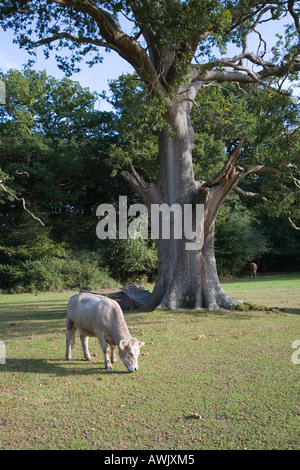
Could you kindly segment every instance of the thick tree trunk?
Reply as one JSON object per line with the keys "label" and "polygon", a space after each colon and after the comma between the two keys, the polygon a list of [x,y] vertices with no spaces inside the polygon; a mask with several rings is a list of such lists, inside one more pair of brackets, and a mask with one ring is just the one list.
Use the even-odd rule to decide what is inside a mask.
{"label": "thick tree trunk", "polygon": [[181,205],[183,214],[184,204],[204,204],[204,239],[203,248],[196,250],[186,250],[186,239],[173,239],[171,230],[171,240],[158,239],[157,244],[159,264],[157,280],[150,303],[150,307],[161,306],[166,306],[172,309],[187,306],[195,308],[203,307],[213,311],[220,307],[231,308],[240,303],[229,298],[222,289],[219,282],[214,251],[214,226],[218,212],[223,201],[233,185],[233,181],[223,182],[212,188],[207,187],[199,188],[194,179],[192,159],[193,143],[193,130],[189,118],[191,106],[189,102],[182,102],[175,107],[169,119],[176,134],[172,135],[166,131],[162,131],[159,136],[160,171],[156,186],[156,203],[166,203],[170,206],[176,203]]}
{"label": "thick tree trunk", "polygon": [[186,250],[187,240],[183,237],[179,239],[174,238],[172,227],[170,239],[157,239],[158,258],[159,262],[157,281],[151,298],[146,307],[152,309],[158,306],[166,306],[172,309],[188,306],[192,308],[206,308],[210,310],[216,310],[221,307],[232,308],[241,302],[229,298],[222,289],[219,282],[214,251],[214,227],[219,208],[236,181],[236,175],[231,165],[225,165],[224,175],[217,175],[214,181],[210,184],[195,181],[194,176],[192,159],[193,143],[193,131],[190,121],[190,103],[186,101],[175,104],[166,118],[173,131],[164,130],[159,133],[160,172],[156,183],[146,184],[133,169],[135,175],[123,174],[142,197],[147,205],[150,212],[152,204],[166,204],[170,207],[174,204],[179,204],[184,215],[184,204],[204,204],[204,220],[203,227],[204,241],[201,249],[193,250]]}
{"label": "thick tree trunk", "polygon": [[234,300],[227,296],[221,287],[218,276],[214,251],[214,246],[213,229],[204,239],[204,244],[202,250],[189,251],[185,250],[184,241],[180,240],[158,240],[158,248],[159,266],[157,279],[152,296],[147,306],[149,308],[161,307],[165,306],[172,309],[184,307],[197,308],[205,308],[209,310],[218,310],[220,307],[230,309],[242,303],[238,300]]}

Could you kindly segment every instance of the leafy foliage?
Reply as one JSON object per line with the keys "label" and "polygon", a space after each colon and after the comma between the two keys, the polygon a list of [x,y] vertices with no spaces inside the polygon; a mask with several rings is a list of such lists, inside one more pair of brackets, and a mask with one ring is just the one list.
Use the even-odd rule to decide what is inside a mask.
{"label": "leafy foliage", "polygon": [[[116,113],[101,113],[96,110],[97,95],[67,79],[58,81],[43,72],[25,71],[11,71],[1,77],[5,80],[8,92],[7,105],[0,108],[0,149],[1,177],[13,174],[17,170],[28,174],[16,175],[13,181],[7,179],[7,184],[13,192],[25,198],[29,206],[45,223],[44,229],[30,219],[13,199],[1,192],[0,206],[1,220],[0,245],[1,289],[17,290],[59,289],[85,287],[93,289],[113,284],[112,276],[122,282],[156,278],[157,256],[152,240],[98,240],[95,233],[96,221],[95,215],[96,207],[103,202],[116,203],[120,194],[127,194],[129,202],[136,202],[138,198],[123,181],[118,172],[128,162],[132,163],[148,181],[157,177],[158,152],[156,137],[162,126],[163,106],[157,109],[145,88],[136,76],[120,77],[119,81],[111,83],[112,102]],[[283,216],[288,208],[297,222],[299,203],[291,173],[296,179],[299,154],[299,107],[286,96],[262,93],[256,89],[246,89],[242,92],[231,86],[214,87],[199,91],[192,118],[195,131],[194,169],[196,178],[210,178],[221,168],[227,153],[232,149],[240,132],[247,132],[247,138],[241,157],[241,164],[248,168],[258,163],[280,166],[284,177],[280,179],[271,175],[248,176],[243,182],[243,189],[256,191],[265,195],[269,200],[263,204],[258,200],[230,198],[220,214],[216,230],[216,244],[218,268],[221,275],[234,275],[241,272],[250,260],[260,260],[270,269],[281,259],[281,266],[289,267],[291,259],[296,260],[298,237],[287,224],[270,223],[274,216]],[[258,221],[264,219],[264,230]]]}
{"label": "leafy foliage", "polygon": [[258,261],[261,257],[269,252],[268,235],[262,226],[253,216],[250,211],[246,209],[236,202],[222,206],[216,225],[215,247],[218,270],[220,276],[232,276],[239,275],[247,269],[249,271],[248,266],[250,262]]}
{"label": "leafy foliage", "polygon": [[108,267],[121,282],[125,282],[129,280],[135,282],[146,280],[153,281],[156,275],[158,264],[157,253],[155,245],[153,240],[145,240],[141,238],[135,239],[128,238],[124,240],[120,239],[112,240],[107,241],[104,258],[105,263]]}

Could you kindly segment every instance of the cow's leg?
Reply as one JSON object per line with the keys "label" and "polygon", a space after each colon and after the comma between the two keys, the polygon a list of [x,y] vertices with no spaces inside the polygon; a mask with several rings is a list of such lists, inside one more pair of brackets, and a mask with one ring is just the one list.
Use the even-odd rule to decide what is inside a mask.
{"label": "cow's leg", "polygon": [[72,355],[71,350],[74,345],[75,341],[75,334],[76,328],[73,322],[67,322],[66,333],[66,360],[72,360]]}
{"label": "cow's leg", "polygon": [[115,345],[111,345],[111,361],[113,364],[117,364],[118,362],[116,354],[116,347]]}
{"label": "cow's leg", "polygon": [[86,336],[80,335],[80,337],[84,354],[84,358],[89,361],[92,361],[92,358],[89,352],[88,345],[88,336]]}
{"label": "cow's leg", "polygon": [[112,369],[112,365],[109,356],[109,346],[105,338],[105,334],[101,332],[99,332],[98,334],[97,332],[97,337],[104,355],[105,370],[106,369]]}

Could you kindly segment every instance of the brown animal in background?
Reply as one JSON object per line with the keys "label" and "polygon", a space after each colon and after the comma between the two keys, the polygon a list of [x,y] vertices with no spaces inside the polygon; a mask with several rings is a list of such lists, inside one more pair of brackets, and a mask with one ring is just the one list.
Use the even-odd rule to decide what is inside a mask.
{"label": "brown animal in background", "polygon": [[253,263],[250,263],[250,268],[251,278],[256,278],[257,271],[258,269],[257,264]]}

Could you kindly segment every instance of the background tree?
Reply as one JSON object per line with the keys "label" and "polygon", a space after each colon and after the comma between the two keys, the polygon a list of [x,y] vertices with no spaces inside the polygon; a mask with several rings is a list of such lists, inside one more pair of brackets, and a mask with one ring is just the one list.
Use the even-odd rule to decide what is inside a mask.
{"label": "background tree", "polygon": [[[3,28],[13,28],[21,45],[32,51],[36,45],[45,46],[46,56],[52,48],[59,49],[63,46],[70,46],[72,53],[71,58],[58,57],[60,65],[68,74],[77,69],[82,55],[93,52],[91,64],[101,60],[99,48],[104,47],[115,51],[135,68],[164,119],[164,124],[158,132],[159,160],[159,172],[155,181],[145,182],[136,171],[122,174],[149,207],[154,203],[180,204],[201,203],[205,204],[204,237],[203,249],[196,251],[185,251],[185,240],[157,240],[159,266],[157,279],[150,306],[166,305],[172,308],[181,307],[188,297],[193,306],[211,309],[234,307],[236,302],[228,297],[220,287],[217,272],[214,251],[214,227],[220,207],[232,189],[247,194],[237,185],[243,178],[270,173],[278,176],[280,169],[296,163],[280,159],[280,168],[270,165],[273,156],[260,152],[256,161],[247,158],[243,128],[237,136],[232,136],[232,143],[224,156],[225,163],[219,172],[208,179],[195,179],[193,162],[194,134],[190,118],[191,109],[198,91],[212,81],[243,83],[254,83],[259,87],[268,88],[273,79],[280,88],[288,73],[292,79],[300,68],[298,57],[299,49],[299,15],[298,2],[293,1],[263,2],[202,0],[178,1],[133,1],[41,0],[33,7],[31,3],[24,0],[16,0],[2,3],[0,10],[0,21]],[[248,37],[263,22],[273,22],[289,14],[292,22],[286,29],[285,37],[274,51],[273,57],[267,57],[264,39],[260,43],[260,48],[255,52],[248,49]],[[118,20],[121,13],[130,20],[133,28],[129,34],[123,31]],[[224,57],[226,45],[231,42],[240,47],[240,52],[231,57]],[[214,56],[216,47],[221,53],[218,59]]]}
{"label": "background tree", "polygon": [[[146,274],[149,278],[155,274],[157,259],[155,250],[150,241],[112,240],[101,241],[96,238],[95,229],[96,223],[95,212],[98,205],[107,201],[114,203],[120,193],[127,191],[129,201],[136,198],[122,177],[116,174],[109,155],[109,149],[114,148],[119,129],[115,126],[116,117],[110,113],[97,111],[97,100],[101,97],[69,79],[57,80],[43,72],[10,70],[7,74],[0,74],[8,89],[7,104],[0,108],[0,166],[1,170],[0,185],[0,214],[1,220],[0,243],[0,289],[20,291],[86,287],[94,289],[117,284],[110,276],[120,281],[135,280]],[[41,217],[43,227],[22,208],[26,197],[26,206]]]}
{"label": "background tree", "polygon": [[[112,117],[110,113],[101,113],[94,109],[98,96],[68,79],[56,80],[45,73],[28,70],[23,73],[12,70],[0,76],[6,82],[7,96],[6,105],[0,107],[0,166],[8,193],[1,190],[0,195],[1,232],[0,237],[0,260],[1,266],[0,287],[6,289],[51,289],[84,285],[95,288],[99,283],[105,286],[110,282],[104,265],[104,254],[95,237],[95,209],[101,202],[115,199],[123,182],[121,178],[110,179],[110,167],[106,166],[107,150],[114,140],[111,123]],[[43,221],[44,228],[23,211],[22,197],[29,210]],[[15,200],[11,194],[15,194],[19,200]],[[14,175],[13,181],[8,175]]]}

